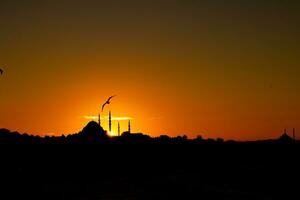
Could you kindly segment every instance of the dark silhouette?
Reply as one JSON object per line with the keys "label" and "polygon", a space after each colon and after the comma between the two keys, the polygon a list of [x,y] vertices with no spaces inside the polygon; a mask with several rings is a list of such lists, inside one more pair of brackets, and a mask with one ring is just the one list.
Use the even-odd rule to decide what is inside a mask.
{"label": "dark silhouette", "polygon": [[105,106],[106,105],[112,103],[110,102],[112,98],[116,96],[116,95],[109,97],[107,101],[102,105],[102,113],[104,108]]}
{"label": "dark silhouette", "polygon": [[129,119],[128,124],[128,132],[131,133],[131,123]]}
{"label": "dark silhouette", "polygon": [[[165,199],[298,199],[300,195],[298,191],[300,174],[299,151],[299,142],[290,138],[286,132],[278,139],[246,142],[226,141],[221,138],[213,139],[206,139],[200,136],[194,139],[190,139],[185,135],[173,137],[166,135],[153,138],[142,133],[132,133],[127,131],[116,137],[109,137],[106,132],[97,122],[91,121],[79,133],[57,136],[47,136],[43,137],[17,133],[4,129],[0,129],[0,146],[1,158],[0,172],[1,176],[0,187],[0,195],[1,199],[46,199]],[[9,198],[4,198],[7,194]]]}
{"label": "dark silhouette", "polygon": [[120,123],[118,121],[118,136],[120,136]]}
{"label": "dark silhouette", "polygon": [[281,137],[280,135],[279,141],[283,143],[289,143],[293,142],[293,139],[286,133],[284,133]]}
{"label": "dark silhouette", "polygon": [[111,126],[112,124],[111,119],[112,121],[111,116],[111,111],[109,111],[109,132],[111,132]]}
{"label": "dark silhouette", "polygon": [[98,123],[101,127],[101,117],[99,112],[98,117]]}
{"label": "dark silhouette", "polygon": [[[128,122],[128,130],[120,134],[120,125],[118,122],[118,136],[113,137],[109,137],[106,131],[97,122],[93,121],[89,122],[80,132],[73,134],[68,134],[68,136],[47,136],[43,137],[30,135],[26,133],[25,134],[21,134],[17,132],[12,132],[6,129],[0,129],[0,144],[10,144],[43,143],[41,144],[49,143],[56,144],[67,143],[71,143],[74,141],[83,143],[90,142],[96,143],[99,142],[108,141],[112,142],[116,141],[124,143],[129,142],[138,144],[146,141],[150,144],[176,144],[195,145],[218,144],[241,144],[245,145],[250,144],[290,144],[299,143],[295,138],[295,128],[293,131],[293,138],[289,136],[285,129],[284,133],[277,139],[273,139],[256,141],[241,141],[225,140],[221,138],[213,139],[211,138],[205,139],[200,136],[194,139],[190,139],[185,135],[181,136],[171,137],[166,135],[162,135],[158,137],[153,138],[149,136],[142,133],[131,133],[130,120]],[[111,125],[109,125],[109,129],[111,129]],[[111,116],[109,119],[111,120]]]}
{"label": "dark silhouette", "polygon": [[3,70],[1,68],[0,70],[0,74],[2,75],[3,74]]}
{"label": "dark silhouette", "polygon": [[293,131],[293,136],[294,138],[291,138],[288,134],[286,130],[287,129],[285,129],[283,134],[279,137],[278,141],[282,143],[290,143],[294,142],[295,138],[295,133]]}
{"label": "dark silhouette", "polygon": [[97,140],[101,141],[102,140],[107,140],[108,138],[108,136],[106,132],[99,124],[93,121],[92,121],[88,123],[86,127],[83,128],[83,129],[78,135],[84,139],[85,138],[91,141]]}
{"label": "dark silhouette", "polygon": [[293,128],[293,140],[296,141],[296,135],[295,128]]}

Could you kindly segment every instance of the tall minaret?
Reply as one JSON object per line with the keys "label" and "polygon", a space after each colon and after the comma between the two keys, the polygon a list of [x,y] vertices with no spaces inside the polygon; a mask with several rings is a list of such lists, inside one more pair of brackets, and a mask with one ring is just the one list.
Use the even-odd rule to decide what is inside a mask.
{"label": "tall minaret", "polygon": [[100,127],[101,125],[101,121],[100,112],[98,115],[98,123]]}
{"label": "tall minaret", "polygon": [[129,119],[128,128],[128,132],[131,133],[131,124]]}
{"label": "tall minaret", "polygon": [[111,132],[111,111],[109,111],[109,132]]}
{"label": "tall minaret", "polygon": [[120,136],[120,123],[118,121],[118,136]]}
{"label": "tall minaret", "polygon": [[296,141],[295,128],[293,128],[293,140]]}

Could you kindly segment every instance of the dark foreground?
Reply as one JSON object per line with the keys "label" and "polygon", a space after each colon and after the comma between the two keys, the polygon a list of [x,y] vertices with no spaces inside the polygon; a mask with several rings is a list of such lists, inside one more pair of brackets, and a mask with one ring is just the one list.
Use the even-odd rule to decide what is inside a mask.
{"label": "dark foreground", "polygon": [[201,199],[300,199],[299,191],[300,181],[300,171],[299,158],[300,146],[295,144],[284,145],[276,144],[241,144],[187,145],[111,145],[15,145],[1,146],[1,178],[0,199],[80,199],[84,200],[97,199]]}

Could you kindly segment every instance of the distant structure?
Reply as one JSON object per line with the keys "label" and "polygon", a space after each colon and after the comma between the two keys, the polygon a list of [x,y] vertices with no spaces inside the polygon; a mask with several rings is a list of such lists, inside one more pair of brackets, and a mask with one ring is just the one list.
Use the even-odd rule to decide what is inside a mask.
{"label": "distant structure", "polygon": [[111,111],[109,111],[109,132],[111,132],[111,124],[112,126],[111,121]]}
{"label": "distant structure", "polygon": [[131,133],[131,123],[129,119],[128,126],[128,133]]}
{"label": "distant structure", "polygon": [[118,136],[120,136],[120,123],[118,121]]}
{"label": "distant structure", "polygon": [[284,129],[284,133],[280,136],[279,141],[283,143],[290,143],[294,141],[294,139],[289,136],[286,129]]}
{"label": "distant structure", "polygon": [[99,112],[98,117],[98,123],[100,127],[101,125],[101,117]]}
{"label": "distant structure", "polygon": [[76,140],[76,137],[80,139],[82,141],[88,141],[92,142],[97,141],[103,141],[108,140],[108,135],[107,137],[106,131],[104,131],[102,127],[96,122],[95,121],[91,121],[83,128],[81,132],[79,132],[77,136],[73,136]]}
{"label": "distant structure", "polygon": [[296,139],[295,128],[293,128],[293,140],[296,141]]}

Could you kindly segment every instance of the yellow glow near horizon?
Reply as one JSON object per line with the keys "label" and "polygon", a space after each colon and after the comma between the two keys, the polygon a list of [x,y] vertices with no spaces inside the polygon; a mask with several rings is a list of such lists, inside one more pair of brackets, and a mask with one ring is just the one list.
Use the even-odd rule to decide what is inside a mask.
{"label": "yellow glow near horizon", "polygon": [[[136,118],[130,117],[117,117],[113,116],[111,117],[112,123],[112,128],[111,132],[108,131],[109,129],[108,125],[109,117],[107,116],[101,116],[101,125],[103,129],[107,131],[107,134],[111,137],[114,136],[118,136],[118,124],[120,124],[120,133],[121,135],[124,131],[128,131],[128,122],[129,120],[133,120]],[[87,120],[87,121],[92,120],[98,122],[98,116],[94,115],[86,115],[81,117],[81,118]]]}
{"label": "yellow glow near horizon", "polygon": [[108,136],[113,137],[113,136],[117,136],[119,135],[112,130],[111,132],[107,131]]}
{"label": "yellow glow near horizon", "polygon": [[[131,117],[116,117],[112,116],[111,119],[113,121],[122,121],[135,119]],[[87,116],[83,116],[84,119],[93,120],[98,120],[98,116],[89,116],[85,115]],[[103,116],[105,117],[100,117],[101,120],[108,120],[109,116]]]}

